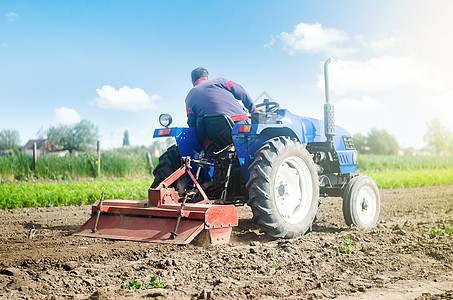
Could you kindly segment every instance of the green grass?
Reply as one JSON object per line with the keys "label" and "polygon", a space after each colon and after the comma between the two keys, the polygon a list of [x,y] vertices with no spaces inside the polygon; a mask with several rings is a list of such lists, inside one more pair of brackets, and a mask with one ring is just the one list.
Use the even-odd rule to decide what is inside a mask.
{"label": "green grass", "polygon": [[[50,156],[40,156],[37,161],[36,170],[33,170],[33,157],[19,152],[14,155],[6,157],[0,157],[0,181],[8,182],[12,181],[43,180],[71,180],[93,178],[98,177],[97,170],[97,157],[88,155],[60,157]],[[137,150],[133,149],[129,152],[125,151],[112,151],[101,153],[101,172],[100,177],[105,178],[125,178],[150,177],[150,168],[145,153],[149,150],[145,148]],[[155,167],[157,165],[158,159],[153,157],[152,159]]]}
{"label": "green grass", "polygon": [[427,186],[437,186],[453,184],[453,156],[400,156],[378,155],[359,155],[358,173],[369,176],[374,179],[378,187],[383,189],[416,187]]}
{"label": "green grass", "polygon": [[453,169],[441,169],[437,170],[416,170],[408,171],[392,170],[383,172],[373,171],[360,173],[366,175],[372,178],[376,183],[379,188],[385,189],[430,186],[434,186],[449,185],[453,184]]}
{"label": "green grass", "polygon": [[[149,149],[136,147],[132,149],[124,149],[107,152],[102,154],[101,171],[101,178],[151,178],[147,180],[134,180],[92,181],[74,182],[72,180],[93,178],[93,168],[87,156],[71,157],[40,157],[36,171],[32,171],[32,157],[21,154],[0,158],[0,181],[10,181],[15,178],[20,183],[10,183],[0,184],[0,209],[39,206],[57,206],[90,204],[99,199],[103,190],[107,193],[106,198],[139,199],[147,199],[147,190],[152,182],[148,163],[144,154]],[[437,157],[413,156],[391,156],[359,155],[359,173],[371,177],[381,189],[449,185],[453,184],[453,156]],[[65,182],[28,183],[24,181],[35,178],[47,180],[68,180]],[[157,158],[153,158],[154,166],[157,166]]]}
{"label": "green grass", "polygon": [[428,235],[430,238],[434,238],[438,236],[442,236],[445,232],[444,230],[438,227],[433,227],[428,234]]}
{"label": "green grass", "polygon": [[153,276],[151,276],[148,284],[143,284],[140,283],[136,280],[129,281],[125,281],[124,284],[118,287],[120,289],[147,289],[160,288],[164,288],[166,284],[166,283],[162,281],[159,277]]}
{"label": "green grass", "polygon": [[[96,200],[100,198],[102,191],[107,192],[106,197],[111,199],[118,198],[135,200],[142,199],[147,199],[147,191],[152,182],[152,179],[146,180],[128,180],[120,179],[122,180],[104,181],[64,182],[13,183],[3,184],[0,185],[0,209],[10,208],[29,207],[58,206],[91,204]],[[363,174],[368,176],[374,179],[379,188],[384,189],[426,186],[447,185],[453,183],[453,170],[417,170],[413,171],[406,171],[368,172]]]}
{"label": "green grass", "polygon": [[445,234],[451,237],[453,237],[453,227],[451,226],[441,226],[445,228],[446,229],[443,229],[439,227],[432,227],[430,231],[428,232],[428,236],[431,238],[441,237]]}
{"label": "green grass", "polygon": [[453,227],[451,226],[447,226],[445,229],[445,233],[450,236],[453,237]]}
{"label": "green grass", "polygon": [[162,281],[159,277],[153,276],[151,276],[150,279],[149,283],[146,286],[146,288],[150,289],[155,288],[164,288],[166,284],[166,283]]}
{"label": "green grass", "polygon": [[359,159],[358,168],[359,172],[370,171],[406,170],[404,171],[413,170],[426,170],[449,169],[453,169],[453,155],[445,156],[407,156],[385,155],[369,155],[359,154]]}
{"label": "green grass", "polygon": [[342,241],[339,247],[339,252],[341,253],[348,254],[353,252],[354,247],[351,240],[349,235],[347,235],[344,241]]}
{"label": "green grass", "polygon": [[142,287],[142,285],[135,280],[131,280],[133,281],[125,281],[124,284],[119,287],[119,289],[141,289]]}
{"label": "green grass", "polygon": [[59,206],[91,204],[96,200],[100,199],[102,191],[106,191],[106,198],[111,199],[119,198],[132,200],[147,199],[147,191],[153,180],[116,180],[112,181],[74,182],[56,182],[5,184],[0,184],[0,209],[8,208],[31,207]]}

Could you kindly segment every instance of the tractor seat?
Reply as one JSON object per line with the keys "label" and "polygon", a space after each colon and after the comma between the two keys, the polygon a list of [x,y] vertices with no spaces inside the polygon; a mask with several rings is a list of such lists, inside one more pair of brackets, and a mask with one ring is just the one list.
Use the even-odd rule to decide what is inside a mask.
{"label": "tractor seat", "polygon": [[204,127],[205,132],[200,134],[199,139],[205,147],[205,152],[207,155],[211,155],[214,153],[226,148],[229,145],[233,144],[231,133],[234,123],[230,117],[226,115],[210,115],[202,117],[202,120]]}

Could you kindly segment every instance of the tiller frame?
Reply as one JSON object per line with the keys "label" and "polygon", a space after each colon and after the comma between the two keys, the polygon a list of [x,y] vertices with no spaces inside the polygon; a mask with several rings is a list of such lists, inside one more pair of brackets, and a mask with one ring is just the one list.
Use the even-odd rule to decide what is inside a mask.
{"label": "tiller frame", "polygon": [[[104,192],[101,198],[92,205],[92,217],[73,234],[75,235],[134,241],[179,244],[188,244],[204,229],[209,232],[210,240],[213,245],[225,244],[229,242],[233,226],[238,226],[238,211],[234,205],[219,205],[214,201],[209,200],[203,189],[191,171],[191,157],[182,157],[182,166],[164,180],[157,188],[148,190],[148,200],[132,200],[114,199],[104,200]],[[203,200],[196,203],[185,203],[196,194],[195,190],[183,193],[182,201],[178,192],[171,186],[186,173],[190,177]]]}

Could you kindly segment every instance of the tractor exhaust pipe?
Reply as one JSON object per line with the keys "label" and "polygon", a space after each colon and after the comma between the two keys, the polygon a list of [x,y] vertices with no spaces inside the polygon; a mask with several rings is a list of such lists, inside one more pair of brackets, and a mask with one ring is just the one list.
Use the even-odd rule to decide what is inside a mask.
{"label": "tractor exhaust pipe", "polygon": [[335,124],[334,109],[334,105],[329,102],[329,87],[328,70],[328,66],[331,62],[331,58],[330,58],[325,62],[324,66],[325,88],[326,103],[324,105],[324,121],[325,135],[327,139],[327,140],[332,146],[333,138],[335,135]]}

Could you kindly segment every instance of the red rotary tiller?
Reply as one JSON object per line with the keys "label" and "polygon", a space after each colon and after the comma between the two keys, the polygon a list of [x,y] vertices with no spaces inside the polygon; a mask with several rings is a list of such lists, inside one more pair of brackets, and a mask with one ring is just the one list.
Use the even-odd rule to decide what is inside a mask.
{"label": "red rotary tiller", "polygon": [[[92,205],[92,217],[76,231],[75,235],[134,241],[182,244],[190,243],[203,229],[208,230],[212,245],[228,243],[233,227],[238,225],[238,209],[233,205],[218,204],[214,201],[209,200],[202,188],[191,171],[191,159],[187,157],[182,157],[182,166],[173,173],[156,188],[150,188],[148,192],[148,200],[124,200],[120,199],[104,200],[104,195]],[[182,199],[177,191],[170,186],[187,173],[203,200],[196,203],[186,203],[195,195],[195,191],[185,193]]]}

